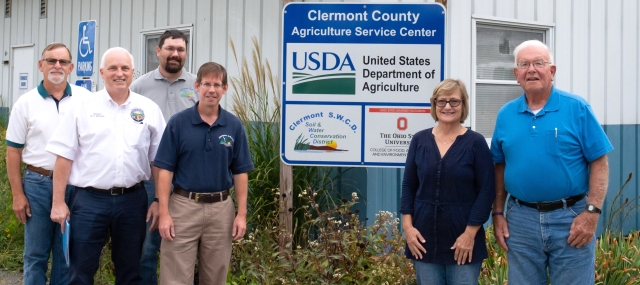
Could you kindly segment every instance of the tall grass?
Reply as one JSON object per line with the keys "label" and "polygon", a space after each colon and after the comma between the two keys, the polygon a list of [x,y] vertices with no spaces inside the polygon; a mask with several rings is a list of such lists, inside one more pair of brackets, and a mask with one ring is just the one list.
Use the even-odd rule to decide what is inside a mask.
{"label": "tall grass", "polygon": [[[233,91],[232,110],[242,122],[246,131],[250,150],[255,169],[249,173],[249,185],[248,210],[250,214],[247,221],[249,229],[254,228],[260,224],[259,217],[266,217],[274,210],[275,204],[271,203],[265,203],[265,199],[272,199],[271,190],[279,188],[280,153],[281,85],[281,81],[278,76],[274,74],[268,60],[263,58],[258,41],[255,37],[252,38],[253,48],[251,54],[251,65],[244,56],[240,62],[237,54],[234,42],[230,38],[230,43],[239,72],[239,76],[231,76],[230,81]],[[295,166],[293,170],[293,193],[299,193],[308,188],[319,189],[330,189],[337,173],[328,168],[305,166]],[[286,209],[294,215],[294,226],[302,224],[306,221],[304,215],[296,214],[295,207],[301,204],[298,196],[293,194],[294,208]],[[298,228],[294,228],[295,237],[301,237]]]}

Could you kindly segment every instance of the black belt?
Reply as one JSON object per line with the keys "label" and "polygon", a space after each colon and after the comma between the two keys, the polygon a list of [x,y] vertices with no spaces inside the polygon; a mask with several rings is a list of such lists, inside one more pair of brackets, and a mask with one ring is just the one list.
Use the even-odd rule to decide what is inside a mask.
{"label": "black belt", "polygon": [[[544,202],[532,203],[523,201],[511,196],[511,198],[515,200],[518,204],[522,205],[536,209],[541,212],[546,212],[558,209],[563,208],[565,204],[562,200],[553,201],[549,202]],[[575,205],[579,201],[583,199],[587,195],[585,193],[578,195],[569,197],[564,199],[568,207]]]}
{"label": "black belt", "polygon": [[207,203],[214,203],[226,200],[229,195],[229,191],[225,190],[217,192],[201,193],[191,192],[177,186],[174,186],[173,193],[177,194],[196,201],[196,202]]}
{"label": "black belt", "polygon": [[53,176],[53,171],[27,164],[26,167],[27,169],[32,171],[50,178],[51,180]]}
{"label": "black belt", "polygon": [[131,193],[139,189],[144,189],[144,182],[140,182],[131,187],[115,187],[108,189],[102,189],[91,187],[77,187],[79,188],[94,192],[100,193],[109,194],[114,196],[119,195]]}

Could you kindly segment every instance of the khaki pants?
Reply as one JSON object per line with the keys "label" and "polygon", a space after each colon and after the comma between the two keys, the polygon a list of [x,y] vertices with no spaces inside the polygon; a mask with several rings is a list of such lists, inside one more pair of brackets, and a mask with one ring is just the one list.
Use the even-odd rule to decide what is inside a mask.
{"label": "khaki pants", "polygon": [[160,275],[160,284],[164,285],[193,284],[195,260],[199,251],[199,257],[198,262],[199,284],[225,284],[232,251],[232,228],[235,215],[235,208],[231,196],[224,201],[215,203],[199,203],[179,195],[172,195],[169,202],[169,212],[174,222],[175,236],[173,242],[163,239],[161,244]]}

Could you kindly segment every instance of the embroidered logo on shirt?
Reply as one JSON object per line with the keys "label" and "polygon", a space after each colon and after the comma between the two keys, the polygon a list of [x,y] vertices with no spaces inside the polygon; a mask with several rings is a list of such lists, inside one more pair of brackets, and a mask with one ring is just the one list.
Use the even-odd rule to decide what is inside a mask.
{"label": "embroidered logo on shirt", "polygon": [[133,108],[131,111],[130,115],[131,117],[135,122],[142,123],[145,117],[144,112],[142,109],[138,108]]}
{"label": "embroidered logo on shirt", "polygon": [[179,96],[185,98],[190,98],[190,99],[195,97],[195,90],[192,88],[182,88],[180,91],[180,92]]}
{"label": "embroidered logo on shirt", "polygon": [[219,138],[219,143],[227,147],[231,147],[233,144],[234,140],[231,136],[227,135],[221,135]]}
{"label": "embroidered logo on shirt", "polygon": [[91,113],[90,116],[90,117],[94,118],[92,117],[104,117],[104,115],[100,113]]}

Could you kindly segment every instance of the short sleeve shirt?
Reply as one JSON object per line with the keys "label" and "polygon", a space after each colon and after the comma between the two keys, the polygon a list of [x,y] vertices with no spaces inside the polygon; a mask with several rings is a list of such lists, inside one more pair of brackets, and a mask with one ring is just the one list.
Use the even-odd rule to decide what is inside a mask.
{"label": "short sleeve shirt", "polygon": [[196,76],[188,72],[183,68],[180,77],[173,82],[169,82],[166,78],[164,78],[158,69],[151,71],[135,80],[130,87],[131,90],[150,99],[158,105],[161,110],[166,122],[175,114],[185,109],[192,107],[199,99],[199,95],[194,88],[194,83],[196,80]]}
{"label": "short sleeve shirt", "polygon": [[103,89],[95,94],[95,99],[82,101],[73,108],[62,120],[60,126],[52,136],[46,148],[51,153],[73,160],[69,181],[69,184],[80,187],[93,187],[103,189],[108,189],[114,187],[130,187],[141,181],[152,178],[150,165],[154,158],[163,132],[165,127],[165,123],[159,107],[152,101],[132,91],[125,102],[119,106],[112,100],[107,91]]}
{"label": "short sleeve shirt", "polygon": [[83,100],[94,95],[86,89],[81,87],[68,84],[61,99],[58,103],[47,91],[41,81],[37,88],[29,91],[21,96],[13,106],[10,115],[6,138],[6,145],[17,148],[23,148],[22,155],[22,162],[49,170],[53,170],[56,158],[56,156],[46,151],[45,148],[50,138],[67,112],[69,112],[77,101]]}
{"label": "short sleeve shirt", "polygon": [[585,193],[589,188],[589,163],[614,149],[612,146],[589,105],[582,97],[554,88],[544,107],[536,115],[529,109],[524,95],[506,104],[499,110],[491,146],[491,152],[494,163],[505,163],[505,187],[507,192],[518,199],[529,202],[552,201]]}
{"label": "short sleeve shirt", "polygon": [[220,107],[218,119],[211,125],[203,121],[198,113],[196,105],[177,114],[170,119],[161,141],[154,163],[157,167],[174,172],[173,184],[188,191],[201,193],[222,191],[231,188],[233,184],[232,175],[244,173],[253,170],[253,164],[251,160],[246,134],[241,122],[237,117]]}

